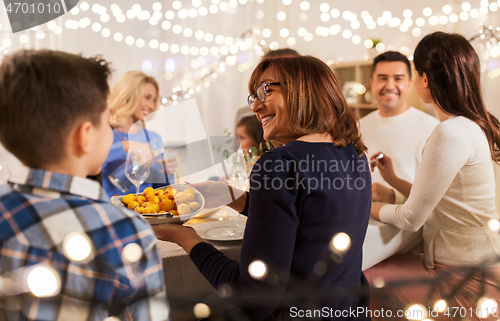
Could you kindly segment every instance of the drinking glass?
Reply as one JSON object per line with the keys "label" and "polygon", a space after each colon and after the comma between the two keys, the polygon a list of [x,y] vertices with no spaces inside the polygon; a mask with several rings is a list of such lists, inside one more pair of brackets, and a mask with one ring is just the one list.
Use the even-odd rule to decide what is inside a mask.
{"label": "drinking glass", "polygon": [[127,152],[125,168],[125,174],[128,179],[136,186],[136,193],[139,194],[140,185],[143,184],[148,177],[150,173],[150,169],[153,161],[150,150],[147,148],[136,148],[134,149],[129,149]]}
{"label": "drinking glass", "polygon": [[247,165],[245,161],[244,155],[242,149],[237,152],[230,157],[230,162],[232,169],[229,176],[229,184],[234,187],[242,190],[246,190],[249,182],[248,178],[247,169]]}
{"label": "drinking glass", "polygon": [[7,162],[0,162],[0,184],[6,184],[7,182],[11,177],[12,173],[10,168]]}

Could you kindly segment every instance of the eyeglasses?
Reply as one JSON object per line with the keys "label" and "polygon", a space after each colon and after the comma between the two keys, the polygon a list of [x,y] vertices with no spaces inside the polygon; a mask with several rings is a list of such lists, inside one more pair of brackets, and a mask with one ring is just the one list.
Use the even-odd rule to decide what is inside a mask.
{"label": "eyeglasses", "polygon": [[252,110],[253,106],[255,99],[258,99],[260,103],[264,103],[266,99],[268,91],[268,87],[274,85],[280,85],[280,82],[274,82],[270,83],[264,83],[260,84],[257,88],[256,93],[252,94],[249,95],[247,99],[248,105]]}

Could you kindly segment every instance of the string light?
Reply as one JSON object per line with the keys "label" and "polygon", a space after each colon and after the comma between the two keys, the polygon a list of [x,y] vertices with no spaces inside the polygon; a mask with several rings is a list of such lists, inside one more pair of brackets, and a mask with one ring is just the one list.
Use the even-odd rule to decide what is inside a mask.
{"label": "string light", "polygon": [[193,313],[196,318],[201,319],[207,318],[210,317],[211,313],[211,311],[207,304],[201,303],[197,303],[193,308]]}
{"label": "string light", "polygon": [[332,239],[330,243],[330,248],[331,252],[343,252],[347,251],[350,247],[350,238],[348,234],[341,232],[342,233],[337,233]]}
{"label": "string light", "polygon": [[441,300],[436,301],[433,307],[433,311],[434,310],[438,312],[441,313],[445,311],[447,307],[447,302],[445,300],[441,299]]}
{"label": "string light", "polygon": [[248,270],[251,277],[255,279],[262,279],[266,277],[268,272],[266,264],[262,261],[260,260],[256,260],[249,264]]}
{"label": "string light", "polygon": [[406,308],[405,315],[408,320],[421,320],[426,319],[428,315],[427,310],[422,304],[413,304]]}
{"label": "string light", "polygon": [[90,239],[86,233],[77,233],[72,233],[65,237],[63,244],[63,253],[69,260],[80,263],[85,263],[89,261],[93,258],[93,249],[92,244]]}
{"label": "string light", "polygon": [[30,269],[27,278],[27,282],[29,290],[37,297],[49,297],[57,295],[60,291],[61,287],[61,283],[59,275],[52,267],[44,265],[39,265]]}
{"label": "string light", "polygon": [[143,252],[141,246],[136,243],[129,243],[123,248],[122,252],[122,256],[123,260],[132,263],[134,263],[138,261],[142,258],[143,254]]}

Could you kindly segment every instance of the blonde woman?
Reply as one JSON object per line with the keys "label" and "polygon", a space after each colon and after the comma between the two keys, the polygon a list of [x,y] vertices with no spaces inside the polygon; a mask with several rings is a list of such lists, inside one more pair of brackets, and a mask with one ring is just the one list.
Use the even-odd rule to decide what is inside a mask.
{"label": "blonde woman", "polygon": [[[111,113],[110,118],[110,125],[113,127],[114,139],[110,152],[102,168],[102,185],[109,196],[120,194],[135,193],[135,189],[132,184],[127,181],[121,169],[125,162],[127,150],[134,144],[142,144],[150,142],[154,150],[160,151],[163,146],[161,136],[153,132],[133,127],[136,122],[157,110],[158,106],[159,86],[155,79],[139,71],[129,71],[120,77],[113,88],[108,102]],[[162,167],[155,163],[152,168],[150,176],[146,182],[142,184],[140,190],[150,186],[155,188],[169,184],[162,172]],[[118,184],[109,179],[110,173],[129,185],[122,184]],[[169,163],[169,169],[175,168],[171,160]]]}

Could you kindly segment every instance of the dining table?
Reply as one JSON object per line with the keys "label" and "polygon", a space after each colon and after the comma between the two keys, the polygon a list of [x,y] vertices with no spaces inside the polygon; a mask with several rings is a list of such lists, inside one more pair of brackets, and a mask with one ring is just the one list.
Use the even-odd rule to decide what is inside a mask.
{"label": "dining table", "polygon": [[[199,271],[187,254],[181,247],[174,243],[159,241],[159,250],[162,258],[167,294],[170,305],[170,315],[172,321],[185,320],[200,320],[193,313],[194,306],[198,303],[221,300],[218,292],[205,278]],[[391,225],[370,219],[367,229],[363,255],[363,270],[368,268],[397,253],[406,252],[419,247],[422,243],[421,232],[410,232],[402,231]],[[208,225],[212,227],[233,225],[237,222],[243,227],[246,221],[246,217],[227,207],[223,207],[207,215],[193,218],[183,224],[195,228],[202,237],[208,237],[204,240],[210,243],[228,257],[239,262],[243,235],[243,229],[240,235],[235,236],[224,235],[224,228],[222,234],[212,238],[203,234],[202,227]]]}
{"label": "dining table", "polygon": [[[198,303],[202,303],[208,300],[217,300],[219,297],[217,290],[210,284],[200,272],[183,249],[175,243],[159,241],[159,249],[162,259],[168,300],[170,305],[170,316],[172,321],[181,321],[198,320],[193,311],[194,306]],[[227,207],[223,207],[207,216],[196,217],[186,222],[184,226],[190,226],[196,229],[207,225],[215,230],[220,226],[222,231],[218,231],[213,238],[199,232],[199,234],[206,237],[205,241],[210,243],[223,253],[228,257],[239,262],[242,242],[242,229],[239,230],[237,235],[232,235],[224,232],[224,226],[237,224],[244,227],[246,221],[246,217]]]}

